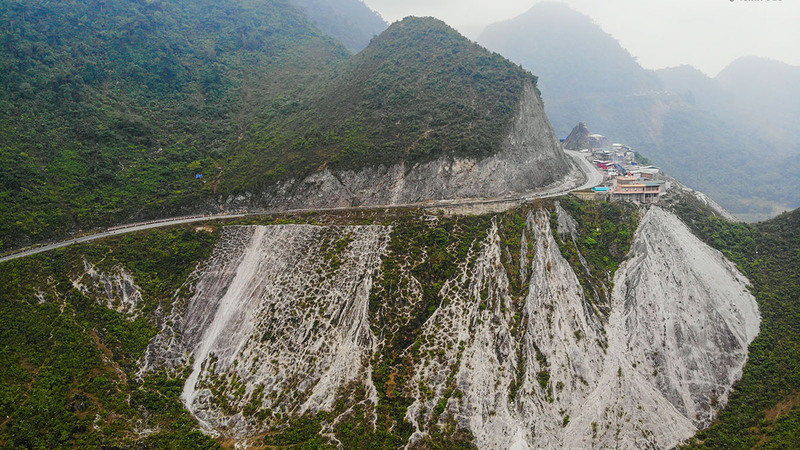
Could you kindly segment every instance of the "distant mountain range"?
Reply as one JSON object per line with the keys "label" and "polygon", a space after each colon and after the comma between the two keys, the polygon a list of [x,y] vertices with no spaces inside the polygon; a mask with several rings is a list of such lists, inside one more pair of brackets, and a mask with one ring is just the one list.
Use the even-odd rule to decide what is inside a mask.
{"label": "distant mountain range", "polygon": [[669,91],[686,96],[687,101],[702,109],[713,112],[725,120],[737,123],[761,134],[772,141],[783,143],[775,150],[789,155],[800,140],[800,67],[792,66],[770,59],[754,57],[742,57],[730,64],[714,78],[709,77],[691,66],[683,66],[659,70],[657,73]]}
{"label": "distant mountain range", "polygon": [[758,58],[744,58],[734,63],[713,80],[688,67],[653,72],[643,69],[628,52],[587,17],[561,3],[539,3],[519,17],[488,26],[478,39],[479,43],[506,56],[538,75],[547,113],[557,132],[564,137],[580,121],[586,122],[593,130],[630,145],[691,186],[710,194],[730,210],[744,219],[762,219],[785,209],[800,206],[800,198],[796,194],[800,188],[800,147],[798,139],[798,68]]}

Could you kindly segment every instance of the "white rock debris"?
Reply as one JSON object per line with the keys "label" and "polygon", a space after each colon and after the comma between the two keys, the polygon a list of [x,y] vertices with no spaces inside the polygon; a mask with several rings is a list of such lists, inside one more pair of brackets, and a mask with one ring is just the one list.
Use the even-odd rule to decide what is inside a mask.
{"label": "white rock debris", "polygon": [[84,258],[84,275],[72,281],[73,286],[83,293],[99,300],[104,299],[107,307],[126,315],[128,320],[135,320],[140,314],[139,305],[142,299],[141,290],[135,283],[132,275],[123,267],[119,266],[115,267],[109,272],[98,271],[94,265]]}
{"label": "white rock debris", "polygon": [[630,258],[616,272],[612,311],[607,329],[609,345],[601,382],[566,430],[566,446],[586,447],[593,444],[664,448],[673,447],[710,423],[718,409],[725,404],[732,385],[739,378],[747,356],[747,347],[759,332],[760,316],[756,302],[747,289],[748,281],[721,253],[705,245],[675,216],[657,207],[651,207],[644,217],[635,238]]}
{"label": "white rock debris", "polygon": [[[418,443],[435,428],[454,424],[471,432],[479,449],[674,447],[708,424],[727,401],[732,385],[741,375],[749,344],[759,332],[760,315],[745,278],[722,254],[702,243],[674,214],[651,206],[642,218],[629,255],[615,274],[608,306],[596,307],[598,286],[583,287],[575,271],[589,270],[584,259],[576,269],[563,256],[555,236],[560,235],[564,245],[576,245],[581,227],[559,204],[555,207],[558,229],[551,230],[551,212],[541,208],[529,213],[518,249],[522,294],[512,294],[508,244],[493,221],[484,238],[475,242],[455,273],[440,289],[441,304],[422,325],[416,347],[412,376],[399,389],[415,398],[405,415],[415,430],[408,444]],[[369,364],[382,343],[370,329],[369,298],[390,240],[390,227],[281,225],[226,228],[210,261],[198,269],[193,281],[194,295],[177,307],[164,331],[148,349],[148,367],[192,364],[181,399],[206,428],[244,439],[281,422],[272,416],[254,420],[253,410],[294,415],[332,409],[344,386],[364,384],[370,402],[379,402]],[[423,293],[412,277],[397,294],[413,304]]]}
{"label": "white rock debris", "polygon": [[165,330],[168,337],[154,342],[164,347],[155,353],[178,359],[177,364],[192,359],[191,371],[181,397],[186,406],[208,430],[223,430],[234,437],[245,437],[257,432],[268,423],[255,420],[243,411],[265,409],[282,414],[331,409],[340,387],[355,381],[369,383],[368,364],[374,350],[375,338],[370,330],[368,314],[369,295],[389,238],[390,228],[381,226],[328,227],[304,225],[228,227],[212,258],[215,263],[202,268],[195,286],[195,293],[184,309],[176,308],[173,329]]}
{"label": "white rock debris", "polygon": [[[741,375],[749,344],[757,334],[760,320],[756,302],[746,288],[748,282],[723,255],[700,242],[676,216],[654,206],[646,213],[637,233],[630,257],[616,273],[611,314],[606,324],[592,309],[572,268],[561,254],[550,227],[549,214],[541,210],[528,219],[528,234],[536,244],[530,267],[529,292],[525,301],[522,339],[515,341],[510,331],[514,326],[509,313],[508,276],[500,262],[501,245],[493,227],[471,272],[461,275],[468,287],[455,294],[444,288],[445,304],[425,323],[426,341],[421,354],[437,354],[422,360],[412,386],[425,386],[425,392],[417,388],[417,399],[406,416],[416,427],[412,442],[425,436],[425,424],[449,387],[448,379],[454,372],[461,395],[449,398],[446,411],[438,421],[453,417],[473,434],[478,448],[671,448],[693,435],[699,427],[706,426],[726,401],[732,385]],[[558,207],[559,223],[566,236],[576,232],[570,217]]]}

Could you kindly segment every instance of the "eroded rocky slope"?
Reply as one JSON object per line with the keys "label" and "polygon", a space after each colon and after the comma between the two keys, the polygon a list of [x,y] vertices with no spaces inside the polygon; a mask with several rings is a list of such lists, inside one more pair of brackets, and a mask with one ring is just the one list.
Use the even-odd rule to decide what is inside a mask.
{"label": "eroded rocky slope", "polygon": [[[148,348],[147,367],[189,367],[181,399],[207,430],[251,444],[298,442],[277,439],[301,421],[319,438],[348,447],[351,439],[369,439],[387,446],[425,446],[428,441],[471,442],[480,448],[641,447],[669,448],[692,436],[697,428],[706,426],[724,403],[746,360],[747,347],[759,330],[759,312],[744,277],[719,253],[700,242],[676,216],[654,206],[645,212],[630,207],[594,205],[576,208],[579,218],[557,203],[519,209],[501,216],[457,219],[428,216],[384,226],[327,226],[295,225],[228,227],[213,255],[193,276],[194,295],[176,306],[164,329]],[[625,254],[629,255],[619,266],[608,258]],[[635,224],[641,214],[634,238],[624,224]]]}
{"label": "eroded rocky slope", "polygon": [[475,198],[488,198],[517,195],[543,188],[563,185],[563,191],[573,188],[575,174],[581,172],[564,153],[545,113],[542,101],[534,85],[528,82],[516,108],[516,113],[501,144],[488,157],[444,156],[427,162],[417,163],[401,162],[387,166],[383,164],[355,170],[333,170],[325,168],[302,179],[291,178],[255,194],[251,192],[226,198],[224,209],[235,209],[250,205],[281,209],[406,204],[432,200]]}

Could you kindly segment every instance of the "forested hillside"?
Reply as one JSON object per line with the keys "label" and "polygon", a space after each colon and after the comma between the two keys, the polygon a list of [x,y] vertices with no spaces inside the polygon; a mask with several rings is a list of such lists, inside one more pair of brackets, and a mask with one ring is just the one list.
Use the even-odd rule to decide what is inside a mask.
{"label": "forested hillside", "polygon": [[448,156],[487,157],[496,152],[508,132],[526,85],[535,85],[537,78],[496,54],[491,53],[471,42],[441,21],[431,18],[408,18],[393,25],[360,53],[336,68],[327,80],[308,87],[299,97],[274,102],[259,115],[261,119],[250,129],[232,170],[235,175],[224,179],[223,188],[238,191],[252,189],[253,185],[268,185],[290,174],[306,174],[324,165],[340,169],[350,169],[405,161],[409,165]]}
{"label": "forested hillside", "polygon": [[347,50],[322,34],[306,20],[303,14],[283,0],[202,0],[49,2],[36,0],[0,3],[0,168],[0,249],[48,239],[78,229],[111,224],[137,215],[153,216],[210,194],[231,146],[251,123],[253,113],[278,94],[299,87],[332,64],[347,57]]}
{"label": "forested hillside", "polygon": [[[214,229],[196,231],[188,227],[164,231],[155,231],[108,240],[104,242],[56,252],[4,265],[0,285],[0,343],[0,448],[105,448],[137,443],[144,448],[219,448],[219,444],[196,429],[196,421],[180,404],[178,398],[182,382],[157,372],[140,379],[136,378],[138,364],[149,341],[158,331],[160,325],[155,318],[171,306],[173,296],[199,261],[207,258],[218,235]],[[137,434],[144,429],[154,430],[145,439]]]}
{"label": "forested hillside", "polygon": [[[524,92],[536,103],[534,76],[496,54],[484,50],[438,20],[410,18],[394,25],[357,56],[316,28],[305,13],[286,0],[224,0],[220,2],[180,0],[65,3],[27,0],[0,5],[0,161],[4,172],[0,182],[0,251],[88,229],[141,219],[219,210],[234,195],[257,192],[284,180],[297,180],[324,168],[343,170],[405,162],[411,164],[456,156],[480,159],[497,153],[519,109]],[[333,2],[340,14],[325,20],[345,27],[350,9]],[[314,3],[303,6],[316,11],[322,4]],[[550,128],[542,112],[537,119]],[[561,175],[551,170],[552,180]]]}

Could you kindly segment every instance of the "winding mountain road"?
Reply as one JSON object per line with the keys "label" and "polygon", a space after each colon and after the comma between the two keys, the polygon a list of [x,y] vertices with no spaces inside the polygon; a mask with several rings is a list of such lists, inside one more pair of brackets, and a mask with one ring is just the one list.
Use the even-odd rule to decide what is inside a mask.
{"label": "winding mountain road", "polygon": [[53,250],[74,244],[87,242],[108,237],[144,230],[203,221],[231,219],[257,215],[306,213],[313,211],[327,212],[362,209],[409,208],[417,207],[428,208],[436,208],[510,203],[527,201],[537,198],[546,198],[564,195],[572,191],[589,189],[602,183],[603,175],[580,152],[565,150],[565,153],[576,161],[576,166],[583,175],[584,183],[577,187],[556,186],[550,189],[544,189],[530,192],[518,197],[513,197],[489,199],[465,199],[390,205],[374,205],[354,207],[342,207],[265,211],[170,218],[135,224],[119,226],[97,233],[73,238],[58,242],[25,249],[0,257],[0,263]]}

